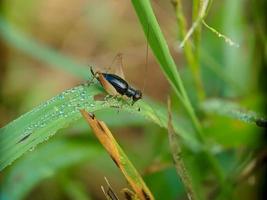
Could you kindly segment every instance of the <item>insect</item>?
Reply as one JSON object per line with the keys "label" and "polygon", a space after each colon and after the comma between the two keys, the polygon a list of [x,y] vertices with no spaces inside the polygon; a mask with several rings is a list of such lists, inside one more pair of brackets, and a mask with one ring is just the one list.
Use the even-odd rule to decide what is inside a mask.
{"label": "insect", "polygon": [[[98,71],[96,72],[93,71],[92,67],[90,67],[90,70],[94,78],[95,77],[97,79],[109,95],[116,96],[120,95],[125,96],[131,99],[132,99],[132,105],[137,101],[141,99],[142,97],[142,92],[139,90],[135,89],[128,84],[123,78],[117,75],[110,73],[103,73]],[[117,55],[120,56],[122,55]],[[122,75],[123,77],[123,72]]]}
{"label": "insect", "polygon": [[[142,98],[142,94],[141,90],[139,90],[135,89],[128,84],[126,80],[125,82],[124,77],[122,69],[122,56],[123,55],[119,54],[114,58],[118,57],[119,58],[121,62],[120,71],[121,76],[116,75],[111,73],[103,73],[98,71],[96,72],[93,71],[92,67],[90,67],[90,70],[94,78],[96,78],[101,84],[108,94],[113,95],[111,96],[116,96],[120,95],[125,96],[132,99],[132,105],[136,102]],[[148,44],[147,42],[146,49],[146,68],[147,70],[148,50]],[[148,25],[147,34],[147,38],[149,38],[149,23]],[[145,78],[144,80],[144,87],[145,85]],[[113,63],[115,59],[114,59],[112,63]]]}

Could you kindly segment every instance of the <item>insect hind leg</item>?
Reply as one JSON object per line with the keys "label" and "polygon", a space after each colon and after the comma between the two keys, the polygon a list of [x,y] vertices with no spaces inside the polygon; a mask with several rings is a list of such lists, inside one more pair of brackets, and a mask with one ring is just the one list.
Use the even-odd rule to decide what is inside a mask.
{"label": "insect hind leg", "polygon": [[89,86],[90,85],[95,81],[93,80],[97,79],[97,72],[94,72],[92,66],[90,66],[90,71],[92,75],[92,77],[88,82]]}

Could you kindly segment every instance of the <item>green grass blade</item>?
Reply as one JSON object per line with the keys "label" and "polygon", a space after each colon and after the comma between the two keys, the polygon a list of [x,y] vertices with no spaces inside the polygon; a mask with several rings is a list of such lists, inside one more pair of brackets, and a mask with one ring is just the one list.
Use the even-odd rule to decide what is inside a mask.
{"label": "green grass blade", "polygon": [[267,119],[253,111],[249,111],[243,108],[237,104],[229,101],[218,99],[212,99],[205,101],[201,106],[202,110],[206,112],[207,113],[216,114],[222,116],[231,117],[229,118],[236,119],[242,121],[246,123],[254,123],[259,126],[263,127],[267,127]]}
{"label": "green grass blade", "polygon": [[[187,41],[184,45],[184,54],[186,58],[188,65],[188,66],[191,71],[192,76],[194,79],[194,83],[195,83],[198,100],[202,100],[205,98],[205,94],[204,87],[201,77],[199,61],[199,52],[198,48],[200,40],[201,27],[199,26],[196,33],[194,34],[195,38],[194,38],[196,43],[194,43],[195,47],[195,50],[193,47],[192,43],[188,42]],[[183,12],[182,4],[181,0],[173,0],[173,4],[175,11],[179,33],[179,40],[183,40],[185,38],[187,30],[186,29],[187,26],[186,19]],[[194,12],[193,13],[193,18],[197,17],[198,13],[194,13],[198,11],[198,4],[199,4],[198,0],[194,0],[193,7]]]}
{"label": "green grass blade", "polygon": [[187,194],[188,199],[193,200],[199,199],[198,195],[193,186],[192,178],[190,173],[188,171],[184,161],[184,155],[182,149],[182,145],[181,145],[179,136],[175,133],[173,126],[172,119],[171,106],[171,102],[169,98],[168,103],[168,110],[169,114],[168,121],[168,135],[171,152],[173,159],[174,165],[179,176],[185,188],[185,190]]}
{"label": "green grass blade", "polygon": [[200,123],[197,117],[189,99],[179,74],[176,68],[175,63],[169,51],[168,46],[164,37],[161,31],[153,11],[149,0],[132,0],[133,7],[134,7],[140,22],[141,23],[149,44],[155,56],[160,64],[161,68],[165,75],[167,79],[170,83],[175,93],[182,103],[190,117],[195,129],[197,133],[194,138],[201,142],[205,148],[205,154],[211,165],[220,183],[223,184],[223,180],[224,176],[223,172],[219,164],[209,151],[207,144],[204,137]]}
{"label": "green grass blade", "polygon": [[88,70],[89,69],[77,63],[68,57],[61,54],[55,50],[51,48],[45,46],[41,44],[33,39],[28,37],[12,26],[4,19],[0,17],[0,35],[3,40],[11,46],[16,48],[29,55],[36,59],[38,59],[49,64],[50,67],[58,69],[63,69],[71,74],[81,78],[88,79],[89,75]]}
{"label": "green grass blade", "polygon": [[11,199],[13,200],[17,200],[25,198],[28,193],[39,183],[44,179],[51,177],[59,171],[67,167],[83,162],[90,160],[95,157],[100,155],[104,153],[103,149],[88,141],[74,140],[73,139],[69,140],[61,138],[60,139],[54,140],[41,146],[34,151],[28,154],[17,162],[10,170],[5,176],[1,186],[1,190],[0,199],[5,200]]}
{"label": "green grass blade", "polygon": [[173,86],[175,90],[179,89],[181,84],[181,80],[177,70],[176,71],[176,66],[174,62],[169,51],[168,46],[164,37],[161,31],[158,23],[152,9],[149,1],[145,0],[132,0],[132,3],[138,16],[150,46],[155,56],[160,64],[162,71],[165,73],[166,77]]}
{"label": "green grass blade", "polygon": [[17,119],[13,121],[4,127],[0,129],[0,152],[1,156],[0,163],[0,169],[2,169],[19,157],[25,152],[33,148],[38,144],[46,140],[60,129],[67,126],[72,122],[80,118],[79,107],[85,107],[89,109],[91,108],[93,109],[97,107],[94,105],[94,101],[93,96],[99,92],[96,87],[87,87],[84,85],[68,90],[53,98],[45,102],[31,111],[23,115]]}
{"label": "green grass blade", "polygon": [[[197,16],[191,27],[188,31],[180,45],[180,47],[183,47],[184,45],[188,40],[197,28],[201,23],[202,19],[205,17],[210,1],[208,0],[201,0],[200,4],[201,4],[200,8],[199,8]],[[197,3],[199,3],[198,1]]]}
{"label": "green grass blade", "polygon": [[[58,130],[66,127],[82,117],[79,112],[80,109],[85,109],[91,112],[106,109],[112,107],[119,107],[123,106],[122,110],[145,117],[147,119],[157,124],[162,127],[167,127],[166,110],[160,109],[154,110],[151,102],[147,103],[144,101],[138,101],[134,107],[123,102],[123,105],[114,99],[107,101],[95,101],[93,97],[103,91],[94,85],[89,85],[85,84],[65,91],[37,107],[0,129],[0,170],[1,170],[18,158],[27,151],[33,148],[38,144],[43,142],[55,134]],[[194,139],[193,135],[188,133],[184,128],[176,124],[175,128],[180,133],[186,144],[187,144],[193,148],[199,148],[198,142]],[[142,111],[137,111],[139,106]]]}
{"label": "green grass blade", "polygon": [[176,65],[171,55],[166,41],[162,33],[159,25],[153,11],[149,0],[132,0],[133,7],[134,7],[147,39],[148,42],[153,52],[159,63],[161,68],[165,75],[167,79],[170,83],[176,94],[183,104],[185,108],[190,116],[195,127],[199,135],[201,134],[199,121],[196,116],[193,108],[190,102],[179,74],[176,68]]}

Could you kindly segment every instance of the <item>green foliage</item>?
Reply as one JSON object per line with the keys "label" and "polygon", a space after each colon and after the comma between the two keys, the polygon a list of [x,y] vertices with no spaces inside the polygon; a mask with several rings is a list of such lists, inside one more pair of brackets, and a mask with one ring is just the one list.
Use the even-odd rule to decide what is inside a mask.
{"label": "green foliage", "polygon": [[93,96],[99,92],[95,87],[78,86],[78,87],[68,90],[53,98],[45,102],[31,111],[23,115],[19,118],[10,123],[4,127],[0,129],[1,132],[0,137],[1,145],[0,152],[1,156],[0,169],[2,169],[9,165],[16,159],[24,153],[29,150],[35,148],[36,145],[49,139],[53,135],[60,129],[66,127],[71,123],[80,118],[79,109],[85,107],[93,111],[95,106],[93,103]]}
{"label": "green foliage", "polygon": [[184,106],[190,116],[195,127],[199,134],[200,125],[189,100],[186,92],[175,63],[171,55],[166,41],[163,35],[155,16],[149,1],[131,0],[133,5],[139,18],[140,23],[141,23],[149,44],[152,50],[160,65],[163,72],[164,72],[167,79],[171,85],[177,96]]}
{"label": "green foliage", "polygon": [[[79,111],[81,109],[85,109],[90,112],[94,112],[101,109],[105,109],[113,106],[118,107],[122,106],[114,98],[109,101],[95,101],[93,97],[101,92],[96,86],[85,84],[65,91],[53,98],[45,102],[31,111],[27,113],[0,129],[0,155],[1,153],[0,165],[2,169],[9,165],[16,159],[22,155],[27,151],[34,148],[38,144],[47,140],[57,132],[60,128],[65,128],[70,124],[81,118]],[[167,120],[165,116],[166,110],[161,108],[156,111],[150,106],[152,103],[147,103],[143,102],[137,103],[136,106],[130,106],[126,104],[121,108],[133,114],[135,113],[140,115],[163,127],[167,127]],[[193,136],[189,134],[181,127],[177,123],[177,130],[185,140],[187,144],[194,148],[199,148],[196,141]],[[139,113],[137,105],[141,109]]]}
{"label": "green foliage", "polygon": [[[87,140],[85,141],[69,139],[65,139],[61,137],[61,138],[43,144],[38,148],[34,151],[30,152],[16,163],[9,171],[7,175],[3,181],[1,187],[1,192],[0,196],[2,200],[7,200],[9,199],[16,200],[25,198],[28,193],[37,185],[43,180],[47,178],[52,177],[60,171],[66,168],[95,159],[95,157],[103,155],[103,149],[91,142]],[[71,187],[70,185],[67,187]]]}
{"label": "green foliage", "polygon": [[[172,150],[178,158],[175,167],[187,172],[190,177],[196,193],[196,199],[227,195],[227,199],[234,198],[234,193],[239,186],[248,187],[246,178],[254,172],[242,170],[259,158],[250,147],[260,149],[261,133],[261,127],[266,126],[266,119],[252,110],[258,106],[261,97],[255,87],[258,82],[257,73],[260,67],[259,59],[254,59],[252,52],[257,39],[260,45],[264,43],[264,32],[260,25],[261,20],[257,21],[261,37],[253,37],[255,27],[250,27],[254,20],[247,25],[242,8],[246,8],[244,0],[219,2],[204,0],[194,0],[192,6],[192,17],[191,28],[186,26],[187,12],[185,16],[182,7],[176,10],[178,30],[181,34],[177,39],[184,44],[185,49],[178,49],[184,52],[186,64],[182,63],[180,55],[172,49],[173,57],[168,49],[178,44],[166,43],[174,39],[165,38],[161,29],[165,28],[165,24],[159,25],[149,0],[131,0],[133,6],[151,49],[172,89],[175,95],[172,112],[174,129],[170,143],[174,146]],[[166,130],[168,123],[168,113],[165,105],[160,104],[146,97],[138,102],[133,106],[123,99],[110,98],[103,100],[95,100],[95,96],[104,92],[98,83],[80,85],[62,92],[29,111],[0,129],[0,169],[3,174],[0,198],[4,200],[25,198],[30,191],[43,180],[62,172],[64,169],[91,162],[102,153],[102,149],[96,145],[94,141],[82,141],[72,138],[66,139],[66,132],[84,133],[89,130],[81,120],[80,109],[85,109],[96,114],[99,119],[112,126],[131,126],[144,127],[145,139],[140,146],[139,136],[131,137],[125,146],[125,152],[130,155],[135,155],[130,149],[137,148],[141,157],[134,158],[137,164],[144,163],[156,166],[157,170],[145,176],[146,181],[157,199],[172,199],[185,195],[182,184],[187,188],[187,181],[177,179],[170,157],[170,151],[168,147]],[[0,21],[0,35],[6,45],[10,47],[10,52],[17,51],[46,64],[45,66],[62,71],[79,78],[86,79],[92,78],[87,67],[78,63],[69,57],[27,35],[11,25],[10,19],[20,22],[16,17],[16,12],[12,11],[14,16],[5,18],[1,14]],[[73,198],[86,199],[84,187],[80,187],[80,183],[71,180],[68,175],[63,176],[60,183],[68,197]],[[115,41],[110,32],[102,43],[98,41],[92,57],[107,51],[101,52],[101,46],[107,41],[114,41],[111,45],[113,50]],[[228,44],[233,44],[229,37],[241,44],[238,49]],[[240,104],[245,101],[251,101],[246,110]],[[152,129],[149,121],[164,129]],[[61,137],[54,140],[54,135],[63,129]],[[14,65],[20,64],[20,60],[9,61]],[[12,9],[12,3],[7,1],[7,9]],[[180,152],[183,158],[184,163],[179,162]],[[99,27],[103,27],[102,23],[96,21]],[[193,96],[202,97],[194,101]],[[182,4],[189,4],[184,1],[177,1]],[[175,62],[179,63],[179,72]],[[242,194],[238,194],[238,198],[243,198]],[[37,9],[29,8],[37,13]],[[197,88],[190,82],[195,82]],[[103,169],[109,166],[101,165]],[[106,11],[111,8],[105,6]],[[120,31],[123,36],[126,32]],[[162,18],[158,15],[160,23]],[[230,37],[223,36],[221,32]],[[259,19],[264,18],[259,14]],[[10,88],[4,88],[7,92]],[[184,110],[189,117],[185,116]],[[137,147],[128,146],[133,144]],[[210,6],[216,4],[215,8]],[[161,11],[166,8],[162,6]],[[166,185],[163,190],[162,185]]]}
{"label": "green foliage", "polygon": [[258,125],[259,126],[265,126],[263,125],[267,123],[267,120],[255,112],[251,111],[248,111],[237,104],[232,102],[219,99],[210,99],[202,104],[201,107],[204,111],[206,113],[215,114],[228,117],[242,121],[246,123],[254,123]]}

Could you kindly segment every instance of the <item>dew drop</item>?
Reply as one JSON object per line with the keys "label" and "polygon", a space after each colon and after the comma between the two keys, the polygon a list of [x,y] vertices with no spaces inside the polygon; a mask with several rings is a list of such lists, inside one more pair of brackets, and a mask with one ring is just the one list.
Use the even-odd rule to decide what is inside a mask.
{"label": "dew drop", "polygon": [[120,159],[121,164],[124,165],[126,164],[126,162],[123,156],[121,156]]}
{"label": "dew drop", "polygon": [[84,91],[82,91],[81,96],[86,96],[86,92]]}
{"label": "dew drop", "polygon": [[75,89],[71,89],[70,91],[71,93],[75,93]]}
{"label": "dew drop", "polygon": [[63,94],[60,94],[59,97],[62,101],[65,97]]}
{"label": "dew drop", "polygon": [[45,127],[45,125],[46,125],[43,121],[40,125],[41,128]]}
{"label": "dew drop", "polygon": [[31,151],[31,152],[35,150],[35,146],[32,147],[28,150]]}

